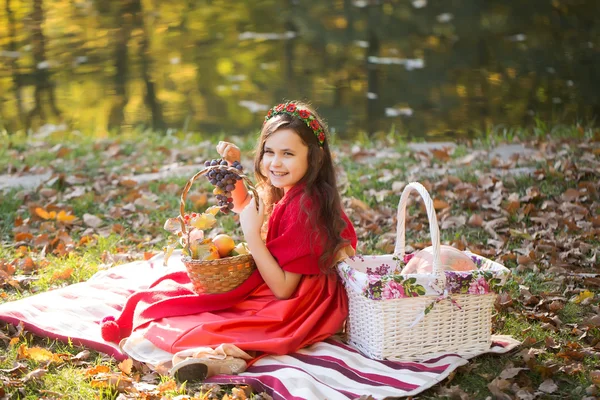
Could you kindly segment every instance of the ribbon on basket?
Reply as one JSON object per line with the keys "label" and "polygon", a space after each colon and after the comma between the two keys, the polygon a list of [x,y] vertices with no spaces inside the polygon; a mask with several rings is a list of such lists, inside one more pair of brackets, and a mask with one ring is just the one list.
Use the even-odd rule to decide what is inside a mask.
{"label": "ribbon on basket", "polygon": [[[419,313],[415,319],[409,326],[411,328],[418,324],[434,307],[438,303],[444,300],[448,299],[452,304],[454,306],[461,310],[462,308],[458,302],[452,298],[447,289],[443,289],[445,290],[434,300],[428,305],[425,308],[421,313]],[[429,286],[433,288],[433,284]]]}

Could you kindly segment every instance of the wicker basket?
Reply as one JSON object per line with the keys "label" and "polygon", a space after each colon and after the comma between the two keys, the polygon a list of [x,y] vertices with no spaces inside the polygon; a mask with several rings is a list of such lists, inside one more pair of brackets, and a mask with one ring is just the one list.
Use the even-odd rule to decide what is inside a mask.
{"label": "wicker basket", "polygon": [[[441,268],[439,230],[433,203],[425,188],[419,183],[414,182],[407,185],[401,196],[398,212],[397,239],[394,254],[379,256],[354,256],[338,264],[338,270],[344,282],[349,297],[349,315],[346,327],[347,341],[370,358],[404,361],[420,361],[446,354],[456,354],[469,357],[488,351],[491,345],[492,311],[496,295],[486,279],[500,286],[509,274],[509,270],[499,264],[465,251],[478,264],[478,270],[464,272],[445,271]],[[432,273],[401,275],[405,251],[405,212],[410,190],[416,190],[424,200],[428,216],[434,256]],[[467,286],[461,287],[457,294],[455,284],[458,279]],[[382,272],[383,267],[390,268]]]}
{"label": "wicker basket", "polygon": [[[186,267],[187,273],[194,287],[195,292],[199,294],[212,293],[223,293],[234,289],[246,280],[256,268],[254,258],[249,254],[234,256],[212,260],[201,260],[193,259],[188,256],[183,257],[182,261]],[[215,169],[221,170],[224,168],[230,172],[233,172],[241,176],[248,188],[253,194],[256,206],[258,210],[258,195],[250,180],[236,169],[232,167],[216,166],[211,166],[205,168],[194,175],[187,183],[182,192],[180,202],[180,214],[178,218],[182,228],[182,233],[186,235],[187,229],[184,222],[186,198],[189,190],[196,179]],[[189,251],[189,243],[187,243],[188,249]]]}

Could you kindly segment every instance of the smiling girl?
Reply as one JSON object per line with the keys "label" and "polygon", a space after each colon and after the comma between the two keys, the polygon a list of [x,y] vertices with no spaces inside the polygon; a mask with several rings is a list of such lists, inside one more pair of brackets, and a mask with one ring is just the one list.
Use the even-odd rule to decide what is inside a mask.
{"label": "smiling girl", "polygon": [[[336,179],[325,126],[316,112],[306,104],[298,102],[290,102],[273,107],[267,114],[256,149],[255,166],[255,175],[263,194],[267,209],[272,211],[269,219],[266,244],[262,241],[260,233],[264,218],[265,206],[261,203],[259,210],[252,206],[250,196],[241,183],[233,193],[234,211],[241,211],[240,221],[244,235],[261,275],[275,296],[280,299],[288,299],[295,291],[303,277],[322,274],[337,282],[336,276],[331,272],[334,262],[348,255],[353,255],[356,244],[356,235],[350,222],[342,210],[340,196],[336,188]],[[217,147],[218,154],[231,163],[239,160],[241,151],[232,143],[220,142]],[[337,289],[343,291],[339,283]]]}
{"label": "smiling girl", "polygon": [[[239,211],[242,230],[257,267],[250,277],[238,287],[226,293],[210,294],[196,294],[184,267],[163,276],[146,289],[131,293],[118,316],[107,316],[100,322],[102,337],[108,341],[120,343],[124,351],[139,360],[156,360],[157,354],[173,356],[171,373],[180,380],[195,380],[221,373],[240,373],[246,368],[246,359],[251,363],[263,354],[287,354],[324,339],[340,331],[348,313],[348,301],[344,287],[334,271],[335,262],[354,253],[357,240],[353,226],[343,212],[325,126],[313,109],[299,102],[289,102],[275,107],[268,112],[259,138],[255,161],[255,175],[263,197],[258,210],[242,184],[232,192],[235,213]],[[232,143],[220,142],[216,149],[222,157],[232,163],[240,158],[239,148]],[[206,355],[206,349],[218,350],[227,347],[227,358],[217,360]],[[266,209],[270,211],[265,242],[261,234]]]}

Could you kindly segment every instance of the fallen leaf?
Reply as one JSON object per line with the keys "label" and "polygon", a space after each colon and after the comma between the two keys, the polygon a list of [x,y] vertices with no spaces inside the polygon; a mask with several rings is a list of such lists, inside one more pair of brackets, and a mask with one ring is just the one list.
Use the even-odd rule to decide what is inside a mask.
{"label": "fallen leaf", "polygon": [[83,220],[84,224],[92,228],[96,228],[100,227],[103,223],[104,221],[100,218],[96,216],[91,214],[85,213],[83,216]]}
{"label": "fallen leaf", "polygon": [[113,388],[120,392],[124,392],[133,388],[133,383],[132,379],[126,376],[121,373],[114,373],[110,374],[105,374],[99,375],[89,383],[93,388]]}
{"label": "fallen leaf", "polygon": [[454,149],[447,147],[445,147],[441,149],[432,149],[430,150],[433,156],[441,161],[448,161],[450,158],[450,151]]}
{"label": "fallen leaf", "polygon": [[483,226],[484,222],[483,218],[478,214],[475,214],[471,215],[468,221],[468,225],[475,227],[479,227]]}
{"label": "fallen leaf", "polygon": [[27,349],[27,358],[38,362],[42,362],[46,363],[51,362],[60,363],[62,361],[59,356],[46,349],[38,347],[34,347]]}
{"label": "fallen leaf", "polygon": [[488,388],[494,397],[495,400],[512,400],[512,397],[503,391],[510,388],[511,384],[508,380],[499,378],[495,378],[494,380],[487,385]]}
{"label": "fallen leaf", "polygon": [[138,185],[137,181],[130,179],[124,179],[120,181],[119,180],[119,185],[128,188],[134,188]]}
{"label": "fallen leaf", "polygon": [[36,380],[41,378],[46,375],[48,371],[45,369],[39,368],[41,369],[36,369],[27,374],[26,376],[22,378],[22,382],[26,383],[27,382],[31,380]]}
{"label": "fallen leaf", "polygon": [[73,268],[69,267],[68,267],[64,269],[63,270],[54,272],[52,276],[52,281],[61,280],[66,280],[70,278],[71,277],[73,272]]}
{"label": "fallen leaf", "polygon": [[578,304],[589,298],[592,299],[594,298],[594,293],[586,289],[577,295],[572,301],[577,304]]}
{"label": "fallen leaf", "polygon": [[36,213],[39,217],[44,219],[45,220],[50,220],[55,218],[56,217],[56,213],[55,211],[51,211],[49,212],[42,208],[41,207],[37,207],[35,210]]}
{"label": "fallen leaf", "polygon": [[91,354],[89,350],[83,350],[76,355],[71,357],[70,360],[71,361],[82,361],[86,360],[90,357],[90,353]]}
{"label": "fallen leaf", "polygon": [[441,387],[435,392],[439,395],[445,397],[449,397],[450,399],[469,400],[472,396],[462,390],[458,385],[455,385],[450,387]]}
{"label": "fallen leaf", "polygon": [[71,224],[77,217],[73,215],[69,214],[68,214],[63,210],[61,210],[56,216],[56,220],[62,223],[67,224]]}
{"label": "fallen leaf", "polygon": [[101,374],[110,372],[110,368],[107,366],[102,365],[98,365],[93,367],[86,370],[86,376],[93,376]]}
{"label": "fallen leaf", "polygon": [[600,314],[597,314],[589,318],[585,319],[583,323],[588,326],[595,327],[600,327]]}
{"label": "fallen leaf", "polygon": [[135,200],[134,203],[136,206],[147,209],[156,209],[159,207],[158,206],[155,202],[150,199],[146,197],[140,197]]}
{"label": "fallen leaf", "polygon": [[449,207],[449,203],[443,200],[437,199],[436,198],[433,202],[434,209],[437,211],[444,209]]}
{"label": "fallen leaf", "polygon": [[360,200],[355,198],[351,198],[350,201],[350,207],[354,209],[358,209],[364,211],[366,211],[370,209],[370,208],[367,204]]}
{"label": "fallen leaf", "polygon": [[124,374],[129,375],[131,375],[132,370],[133,362],[131,358],[129,358],[125,360],[118,364],[119,371],[120,369]]}
{"label": "fallen leaf", "polygon": [[590,378],[593,384],[600,385],[600,370],[595,370],[590,372]]}
{"label": "fallen leaf", "polygon": [[558,388],[558,387],[555,382],[551,379],[547,379],[539,386],[538,390],[542,391],[542,392],[550,394],[555,392]]}
{"label": "fallen leaf", "polygon": [[528,370],[528,368],[519,368],[511,367],[513,368],[508,368],[502,371],[500,375],[498,376],[502,379],[508,379],[513,378],[518,375],[521,371],[526,370]]}
{"label": "fallen leaf", "polygon": [[572,202],[578,199],[581,195],[581,194],[578,190],[573,188],[569,188],[562,194],[562,198],[563,200],[568,202]]}
{"label": "fallen leaf", "polygon": [[12,367],[14,368],[6,369],[0,369],[0,372],[13,376],[18,376],[22,375],[28,370],[28,366],[25,364],[19,363],[15,363],[17,364]]}
{"label": "fallen leaf", "polygon": [[33,235],[31,233],[27,232],[20,232],[15,234],[14,239],[16,242],[25,241],[33,239]]}
{"label": "fallen leaf", "polygon": [[168,391],[172,391],[177,389],[177,385],[175,381],[174,380],[170,380],[162,383],[157,388],[160,394],[163,394]]}
{"label": "fallen leaf", "polygon": [[48,188],[43,188],[39,190],[40,195],[41,195],[44,197],[49,198],[55,195],[56,195],[57,191],[56,189]]}

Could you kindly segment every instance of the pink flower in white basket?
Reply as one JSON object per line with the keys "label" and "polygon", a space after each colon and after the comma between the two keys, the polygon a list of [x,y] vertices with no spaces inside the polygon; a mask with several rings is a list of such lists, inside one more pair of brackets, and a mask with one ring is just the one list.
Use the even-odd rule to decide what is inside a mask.
{"label": "pink flower in white basket", "polygon": [[398,283],[394,281],[389,281],[384,287],[383,291],[382,296],[385,299],[392,299],[401,298],[405,297],[405,293],[402,284]]}
{"label": "pink flower in white basket", "polygon": [[469,294],[485,294],[490,292],[489,284],[488,283],[484,278],[485,277],[477,277],[479,278],[473,280],[470,285],[468,291]]}
{"label": "pink flower in white basket", "polygon": [[380,275],[372,274],[367,274],[367,278],[369,283],[377,283],[381,281],[381,277]]}

